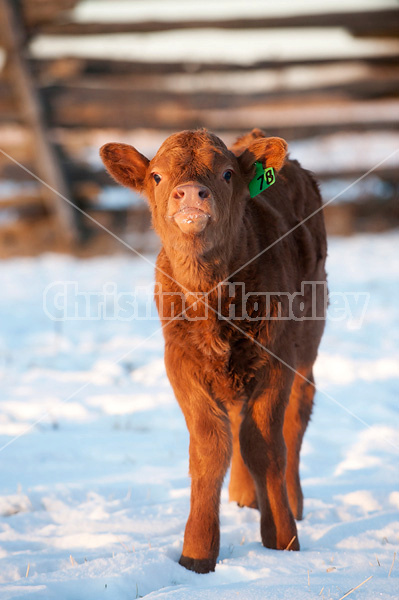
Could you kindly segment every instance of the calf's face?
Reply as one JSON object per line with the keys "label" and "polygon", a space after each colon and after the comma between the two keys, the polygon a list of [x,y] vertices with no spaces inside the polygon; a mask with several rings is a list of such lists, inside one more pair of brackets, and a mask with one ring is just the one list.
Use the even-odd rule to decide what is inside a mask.
{"label": "calf's face", "polygon": [[242,222],[245,205],[249,200],[248,185],[255,173],[254,162],[259,161],[277,171],[283,166],[286,153],[286,143],[283,139],[259,137],[248,140],[248,147],[241,147],[235,152],[230,151],[218,137],[204,130],[194,131],[185,131],[170,136],[162,145],[151,161],[128,144],[110,143],[101,148],[100,155],[107,169],[117,182],[143,193],[149,201],[154,226],[165,246],[186,249],[195,249],[199,254],[209,250],[235,234]]}

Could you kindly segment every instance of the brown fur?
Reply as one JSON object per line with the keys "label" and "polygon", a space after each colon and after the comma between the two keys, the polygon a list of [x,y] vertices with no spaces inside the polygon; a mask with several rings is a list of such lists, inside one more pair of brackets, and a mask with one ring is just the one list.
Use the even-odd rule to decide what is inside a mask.
{"label": "brown fur", "polygon": [[[180,563],[189,569],[202,573],[214,570],[219,550],[219,505],[222,482],[231,460],[230,498],[242,506],[258,507],[261,513],[261,535],[263,544],[268,548],[285,549],[294,537],[290,549],[299,549],[295,520],[302,517],[303,498],[299,478],[299,454],[304,433],[311,413],[314,393],[312,369],[324,326],[324,320],[251,320],[229,321],[229,310],[235,308],[238,315],[243,308],[242,298],[238,292],[231,297],[225,285],[218,296],[217,284],[237,271],[230,281],[245,283],[245,292],[273,293],[269,314],[277,315],[279,293],[300,291],[302,281],[325,281],[326,238],[322,213],[318,213],[247,265],[242,266],[321,206],[321,198],[312,176],[295,161],[286,159],[286,143],[279,138],[267,138],[259,129],[239,139],[230,150],[213,134],[202,130],[180,132],[167,139],[151,162],[133,148],[122,144],[108,144],[101,149],[101,156],[111,175],[122,184],[144,192],[150,203],[154,226],[164,244],[157,260],[156,281],[168,295],[155,294],[164,329],[166,370],[186,420],[190,436],[191,505]],[[188,205],[202,208],[209,216],[205,230],[183,234],[174,220],[176,206],[181,201],[183,184]],[[278,172],[276,184],[251,200],[247,187],[255,172],[253,164],[257,160]],[[260,295],[248,308],[249,316],[266,315],[266,308]],[[197,296],[198,292],[207,294],[208,312]],[[310,298],[305,295],[305,313],[310,311]],[[227,169],[233,172],[230,182],[223,178]],[[185,310],[183,318],[169,319]],[[154,182],[154,172],[163,178]],[[198,190],[207,190],[200,200]]]}

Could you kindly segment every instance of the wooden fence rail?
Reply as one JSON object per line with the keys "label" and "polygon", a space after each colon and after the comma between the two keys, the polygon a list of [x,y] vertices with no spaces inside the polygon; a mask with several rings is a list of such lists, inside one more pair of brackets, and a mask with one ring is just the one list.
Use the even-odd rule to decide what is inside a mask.
{"label": "wooden fence rail", "polygon": [[[33,10],[25,11],[25,20],[31,35],[38,34],[65,35],[91,35],[125,33],[147,33],[174,30],[195,29],[262,29],[316,27],[344,27],[354,35],[363,36],[397,36],[399,27],[399,15],[397,9],[387,9],[382,11],[370,10],[312,14],[273,17],[233,18],[218,19],[178,20],[135,22],[124,21],[108,23],[98,22],[68,22],[68,15],[66,11],[58,15],[59,22],[49,15],[50,20],[44,22],[43,15]],[[29,7],[31,3],[24,3]]]}

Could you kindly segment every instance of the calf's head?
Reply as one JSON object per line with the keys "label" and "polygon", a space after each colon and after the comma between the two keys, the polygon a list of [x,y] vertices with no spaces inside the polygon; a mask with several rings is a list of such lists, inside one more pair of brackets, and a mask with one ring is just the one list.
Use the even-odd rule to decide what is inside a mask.
{"label": "calf's head", "polygon": [[259,161],[265,166],[274,168],[276,172],[283,166],[286,154],[286,142],[279,138],[265,138],[258,129],[241,139],[239,144],[229,150],[217,136],[205,130],[179,132],[169,137],[162,145],[151,161],[130,145],[117,143],[108,143],[101,148],[100,155],[108,171],[118,183],[142,193],[147,197],[151,209],[154,227],[166,248],[203,253],[232,239],[242,223],[246,203],[250,200],[247,186],[255,173],[254,162]]}

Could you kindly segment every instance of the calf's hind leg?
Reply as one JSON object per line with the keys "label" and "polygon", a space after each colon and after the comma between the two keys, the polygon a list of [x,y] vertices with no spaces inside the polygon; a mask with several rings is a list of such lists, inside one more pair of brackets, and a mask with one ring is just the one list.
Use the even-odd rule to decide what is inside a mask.
{"label": "calf's hind leg", "polygon": [[259,507],[261,514],[261,536],[263,545],[269,548],[284,550],[289,546],[291,550],[299,550],[299,545],[295,521],[289,505],[286,487],[285,471],[286,461],[286,451],[283,433],[284,411],[288,401],[289,387],[282,389],[274,388],[266,391],[249,404],[241,426],[240,435],[241,450],[245,462],[248,467],[255,482]]}
{"label": "calf's hind leg", "polygon": [[229,488],[229,501],[235,501],[240,506],[245,506],[253,508],[258,508],[254,481],[242,457],[239,438],[239,433],[242,420],[241,410],[242,408],[241,402],[233,405],[228,409],[233,439],[233,450],[230,479]]}
{"label": "calf's hind leg", "polygon": [[286,478],[287,490],[290,506],[295,518],[300,521],[303,516],[303,495],[300,482],[299,469],[300,453],[303,437],[310,419],[315,391],[312,371],[302,370],[295,377],[291,392],[288,406],[285,413],[284,426],[283,432],[287,450],[287,457]]}

